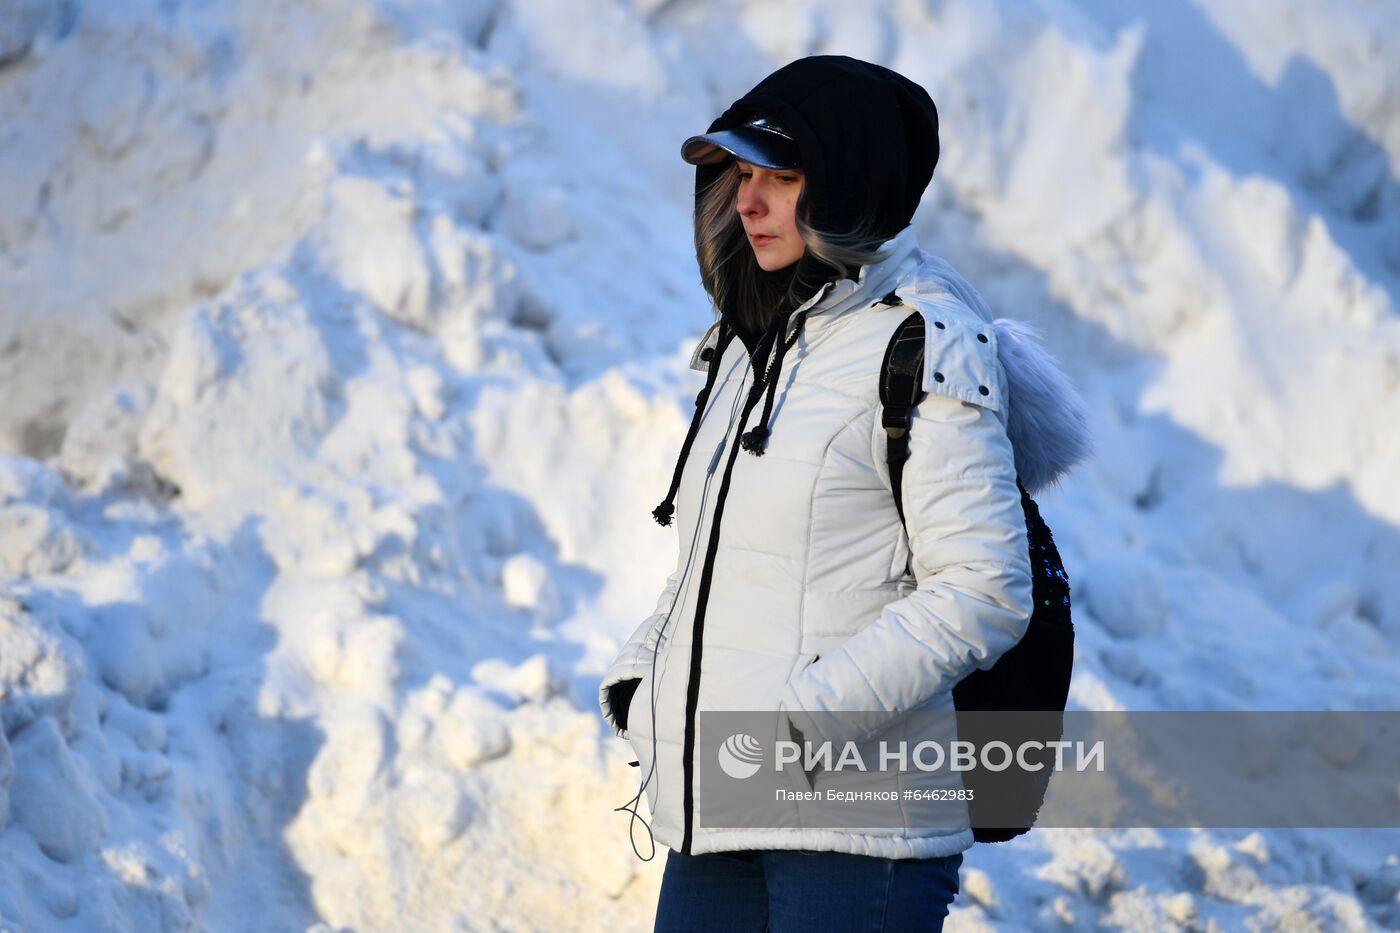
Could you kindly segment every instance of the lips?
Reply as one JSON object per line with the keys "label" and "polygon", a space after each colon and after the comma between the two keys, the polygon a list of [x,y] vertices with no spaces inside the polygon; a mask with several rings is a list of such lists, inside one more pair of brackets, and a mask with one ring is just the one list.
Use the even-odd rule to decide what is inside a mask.
{"label": "lips", "polygon": [[774,236],[755,234],[749,234],[749,236],[754,245],[763,245],[777,238]]}

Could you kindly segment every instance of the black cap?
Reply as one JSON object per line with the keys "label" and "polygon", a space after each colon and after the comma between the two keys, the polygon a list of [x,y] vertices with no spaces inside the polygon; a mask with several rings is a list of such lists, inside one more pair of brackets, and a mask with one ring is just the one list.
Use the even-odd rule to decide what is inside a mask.
{"label": "black cap", "polygon": [[744,123],[729,129],[690,137],[682,144],[681,155],[686,162],[697,165],[718,163],[732,156],[767,169],[797,168],[801,163],[799,146],[791,134],[777,123],[764,116],[756,116]]}

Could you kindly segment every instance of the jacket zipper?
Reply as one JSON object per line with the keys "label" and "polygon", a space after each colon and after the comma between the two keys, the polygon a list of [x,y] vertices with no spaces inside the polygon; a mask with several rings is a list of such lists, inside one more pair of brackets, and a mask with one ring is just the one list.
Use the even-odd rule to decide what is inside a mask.
{"label": "jacket zipper", "polygon": [[[704,626],[724,507],[737,454],[742,445],[736,442],[744,432],[756,398],[750,397],[744,400],[741,417],[733,435],[727,435],[715,451],[706,470],[713,475],[727,444],[729,452],[718,493],[703,565],[692,632],[690,663],[688,675],[683,753],[684,797],[684,831],[681,854],[691,855],[694,817],[694,750]],[[749,365],[740,386],[741,398],[749,374],[753,369],[753,353],[762,347],[761,340],[749,354]],[[751,397],[763,383],[755,372],[755,384],[749,390]],[[770,353],[780,344],[784,336],[780,334],[768,348]]]}

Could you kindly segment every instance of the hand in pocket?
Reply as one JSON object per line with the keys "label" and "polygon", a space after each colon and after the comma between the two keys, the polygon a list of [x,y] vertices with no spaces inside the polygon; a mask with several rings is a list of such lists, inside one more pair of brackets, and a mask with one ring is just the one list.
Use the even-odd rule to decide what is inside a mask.
{"label": "hand in pocket", "polygon": [[630,709],[631,701],[641,682],[641,678],[631,678],[612,685],[608,691],[609,707],[619,731],[627,731],[628,715]]}

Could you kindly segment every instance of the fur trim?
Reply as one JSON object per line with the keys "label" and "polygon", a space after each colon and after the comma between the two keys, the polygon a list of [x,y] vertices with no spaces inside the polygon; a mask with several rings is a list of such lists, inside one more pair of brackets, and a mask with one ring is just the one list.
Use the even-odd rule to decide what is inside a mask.
{"label": "fur trim", "polygon": [[1083,399],[1040,342],[1040,333],[1028,322],[999,318],[993,322],[996,330],[998,357],[1006,374],[1010,398],[1006,430],[1013,446],[1017,471],[1028,493],[1032,495],[1057,481],[1076,464],[1092,456],[1092,446],[1087,413]]}
{"label": "fur trim", "polygon": [[1006,375],[1009,398],[1006,428],[1014,449],[1016,468],[1026,491],[1033,495],[1056,482],[1075,465],[1092,456],[1092,442],[1085,402],[1042,344],[1038,330],[1027,322],[992,317],[989,307],[976,290],[945,259],[924,251],[919,265],[903,284],[912,284],[917,291],[950,293],[996,329],[998,358]]}

